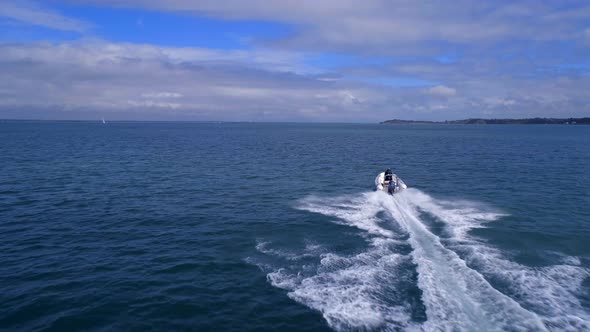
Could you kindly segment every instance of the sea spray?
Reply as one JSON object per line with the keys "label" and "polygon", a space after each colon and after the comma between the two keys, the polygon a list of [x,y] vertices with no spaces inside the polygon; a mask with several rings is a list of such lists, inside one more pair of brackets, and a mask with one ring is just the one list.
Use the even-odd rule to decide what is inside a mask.
{"label": "sea spray", "polygon": [[413,249],[412,256],[418,270],[418,284],[423,293],[422,298],[427,309],[428,320],[425,324],[426,329],[458,330],[471,331],[475,330],[500,331],[512,329],[519,330],[534,330],[541,331],[546,329],[537,315],[522,308],[517,302],[493,288],[477,271],[469,268],[457,254],[442,245],[439,238],[428,230],[419,218],[419,214],[415,207],[410,203],[406,193],[401,193],[393,198],[385,197],[382,205],[390,212],[395,220],[403,224],[410,234],[409,240]]}
{"label": "sea spray", "polygon": [[[506,215],[475,202],[438,200],[416,189],[409,189],[392,197],[380,192],[334,197],[311,196],[297,202],[298,209],[333,217],[335,223],[356,227],[369,243],[367,250],[353,255],[344,256],[329,252],[317,253],[320,263],[311,269],[311,274],[299,272],[292,268],[261,266],[274,286],[288,290],[289,297],[322,313],[329,325],[336,330],[395,330],[404,329],[468,331],[473,330],[501,331],[506,330],[577,330],[588,326],[587,316],[576,297],[581,283],[588,273],[584,268],[573,266],[555,266],[537,270],[504,259],[501,251],[471,237],[468,231]],[[422,217],[426,212],[444,223],[448,231],[450,243],[444,242],[428,228]],[[412,280],[421,290],[420,305],[401,296],[398,288],[411,287],[407,280]],[[273,255],[283,255],[290,261],[310,253],[282,253],[271,248],[271,244],[260,242],[258,248],[260,252]],[[515,293],[498,291],[486,278],[501,275],[511,286],[506,288]],[[422,323],[411,318],[416,305],[425,307],[427,319]],[[533,285],[550,289],[546,294],[532,292]],[[457,254],[457,250],[464,252],[471,248],[473,252],[465,258]],[[301,271],[310,272],[310,265],[300,266]],[[487,264],[472,264],[476,261],[480,262],[487,260]],[[410,251],[401,249],[404,245],[411,247]],[[559,285],[565,281],[569,286]]]}
{"label": "sea spray", "polygon": [[502,284],[508,294],[517,294],[517,300],[523,307],[540,314],[545,325],[558,330],[590,330],[590,315],[583,307],[578,297],[582,292],[582,282],[590,276],[590,271],[580,266],[580,258],[568,256],[558,253],[552,253],[560,258],[563,264],[540,267],[529,267],[511,261],[505,258],[500,250],[489,246],[468,235],[468,231],[473,228],[483,227],[485,223],[496,219],[505,214],[497,212],[472,210],[474,207],[482,205],[474,202],[453,202],[435,199],[417,190],[408,192],[407,199],[410,204],[416,208],[430,214],[445,223],[451,237],[447,239],[448,247],[460,253],[469,265],[476,269],[487,278]]}

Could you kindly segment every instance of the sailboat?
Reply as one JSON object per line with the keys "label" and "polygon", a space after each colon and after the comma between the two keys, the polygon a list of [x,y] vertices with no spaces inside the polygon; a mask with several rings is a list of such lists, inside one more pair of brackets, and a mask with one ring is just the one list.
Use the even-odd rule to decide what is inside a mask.
{"label": "sailboat", "polygon": [[103,116],[102,121],[103,122],[101,123],[106,124],[106,122]]}

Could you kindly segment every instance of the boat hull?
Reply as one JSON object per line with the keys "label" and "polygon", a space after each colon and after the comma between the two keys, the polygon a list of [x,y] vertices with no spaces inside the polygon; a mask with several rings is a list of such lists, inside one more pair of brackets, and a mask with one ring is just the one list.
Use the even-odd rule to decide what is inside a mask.
{"label": "boat hull", "polygon": [[[405,189],[407,189],[407,186],[399,177],[397,181],[398,185],[395,190],[394,193],[397,193]],[[388,193],[389,181],[385,181],[383,185],[378,185],[376,189],[376,191],[382,191]]]}

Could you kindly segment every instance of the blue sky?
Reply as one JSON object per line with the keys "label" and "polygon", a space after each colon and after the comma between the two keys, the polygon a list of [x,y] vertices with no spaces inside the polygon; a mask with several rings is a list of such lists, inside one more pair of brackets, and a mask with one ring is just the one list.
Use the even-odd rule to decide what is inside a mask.
{"label": "blue sky", "polygon": [[350,122],[374,122],[392,118],[442,120],[475,117],[493,118],[542,116],[547,117],[590,116],[589,90],[590,86],[590,3],[583,1],[457,1],[452,3],[370,0],[361,2],[349,0],[299,1],[176,0],[167,2],[152,0],[57,1],[9,0],[0,5],[0,118],[88,119],[189,120]]}

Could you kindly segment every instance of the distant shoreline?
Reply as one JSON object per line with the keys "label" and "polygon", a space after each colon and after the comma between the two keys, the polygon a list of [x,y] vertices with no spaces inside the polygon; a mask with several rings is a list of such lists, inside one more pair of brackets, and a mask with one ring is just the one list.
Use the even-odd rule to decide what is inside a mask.
{"label": "distant shoreline", "polygon": [[[471,125],[476,124],[482,125],[491,124],[512,124],[516,125],[525,124],[542,124],[565,125],[590,125],[590,116],[583,118],[539,118],[517,119],[482,119],[478,118],[458,120],[432,121],[422,120],[409,120],[393,119],[380,122],[377,124],[434,124],[438,125],[451,124],[467,124]],[[230,121],[208,120],[148,120],[122,119],[120,120],[107,120],[106,123],[189,123],[212,124],[321,124],[326,125],[335,124],[376,124],[369,122],[311,122],[289,121]],[[101,119],[9,119],[11,118],[4,119],[0,118],[0,123],[30,123],[47,122],[70,123],[93,123],[102,124]]]}
{"label": "distant shoreline", "polygon": [[393,119],[380,122],[380,124],[551,124],[574,125],[590,125],[590,117],[583,118],[536,118],[514,119],[488,119],[476,118],[459,120],[443,121],[432,121],[410,120]]}

